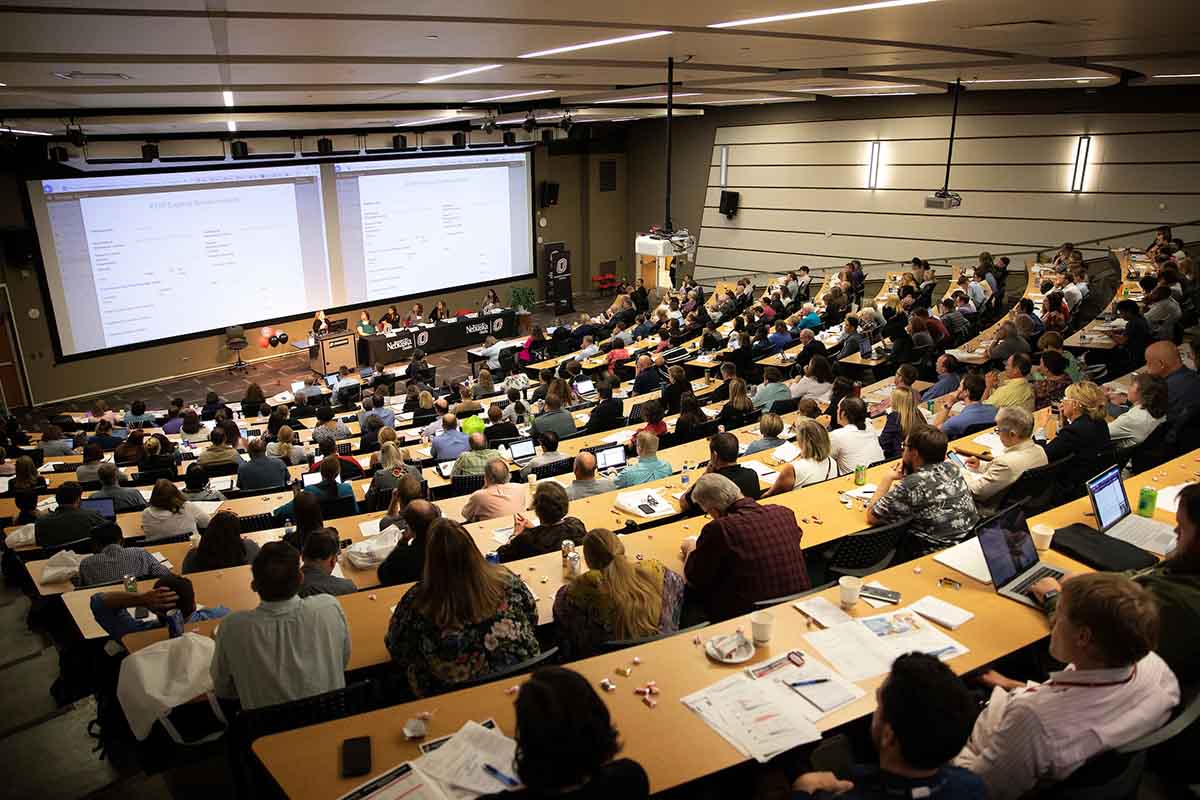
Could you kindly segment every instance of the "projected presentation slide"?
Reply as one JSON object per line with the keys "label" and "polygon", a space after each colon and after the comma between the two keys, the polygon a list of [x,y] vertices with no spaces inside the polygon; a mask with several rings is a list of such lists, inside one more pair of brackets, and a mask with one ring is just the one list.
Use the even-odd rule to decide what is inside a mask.
{"label": "projected presentation slide", "polygon": [[253,321],[287,316],[335,304],[328,263],[319,164],[293,166],[58,179],[31,183],[31,195],[61,349],[64,356],[158,340]]}
{"label": "projected presentation slide", "polygon": [[457,286],[529,275],[533,272],[531,215],[532,207],[530,153],[520,152],[361,162],[335,163],[334,171],[341,236],[342,273],[346,304],[435,291]]}

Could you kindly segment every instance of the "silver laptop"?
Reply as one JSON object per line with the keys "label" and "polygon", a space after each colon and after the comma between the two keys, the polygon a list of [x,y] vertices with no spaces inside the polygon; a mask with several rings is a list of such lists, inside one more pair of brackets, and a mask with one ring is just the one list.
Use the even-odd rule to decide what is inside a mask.
{"label": "silver laptop", "polygon": [[291,393],[295,394],[305,387],[305,383],[302,379],[301,381],[296,381],[291,383]]}
{"label": "silver laptop", "polygon": [[996,592],[1005,597],[1033,607],[1039,606],[1027,592],[1032,585],[1042,578],[1049,577],[1060,580],[1067,574],[1063,569],[1043,563],[1039,558],[1023,513],[1017,508],[986,523],[977,536]]}
{"label": "silver laptop", "polygon": [[511,460],[518,465],[523,465],[531,460],[536,455],[536,449],[532,438],[512,441],[508,445]]}
{"label": "silver laptop", "polygon": [[590,379],[585,378],[577,381],[575,385],[576,392],[582,397],[595,394],[594,382]]}
{"label": "silver laptop", "polygon": [[[310,472],[302,474],[302,483],[304,487],[314,486],[322,481],[323,477],[319,471],[314,472]],[[334,481],[341,484],[342,479],[339,475]]]}
{"label": "silver laptop", "polygon": [[625,445],[617,443],[594,451],[598,470],[603,471],[618,470],[626,464]]}
{"label": "silver laptop", "polygon": [[1086,481],[1086,486],[1096,520],[1099,532],[1162,556],[1174,549],[1177,539],[1173,526],[1134,514],[1117,465]]}

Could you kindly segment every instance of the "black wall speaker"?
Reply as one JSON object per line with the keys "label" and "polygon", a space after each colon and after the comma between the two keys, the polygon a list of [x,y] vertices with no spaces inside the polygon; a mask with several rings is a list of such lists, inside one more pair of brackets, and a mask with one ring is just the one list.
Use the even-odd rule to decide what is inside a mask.
{"label": "black wall speaker", "polygon": [[146,142],[141,148],[142,159],[147,162],[153,161],[159,158],[159,146],[153,142]]}
{"label": "black wall speaker", "polygon": [[333,153],[333,143],[331,139],[326,137],[322,137],[317,140],[317,150],[320,155],[329,155]]}
{"label": "black wall speaker", "polygon": [[48,158],[53,161],[58,162],[66,162],[69,158],[69,152],[65,147],[56,145],[48,148]]}
{"label": "black wall speaker", "polygon": [[237,140],[230,143],[230,152],[233,159],[243,159],[248,157],[248,147],[245,141]]}
{"label": "black wall speaker", "polygon": [[542,183],[541,190],[540,207],[545,208],[551,206],[555,206],[558,204],[559,186],[558,182],[551,182],[547,181]]}
{"label": "black wall speaker", "polygon": [[465,148],[467,141],[466,134],[460,131],[461,132],[455,132],[452,137],[453,146],[457,148]]}
{"label": "black wall speaker", "polygon": [[740,193],[736,192],[722,190],[720,196],[720,202],[719,207],[720,213],[730,219],[737,213],[739,206]]}
{"label": "black wall speaker", "polygon": [[401,134],[397,134],[392,137],[392,147],[394,150],[401,151],[407,149],[407,137]]}
{"label": "black wall speaker", "polygon": [[503,132],[503,142],[505,146],[515,146],[517,141],[515,132],[511,130],[508,130]]}

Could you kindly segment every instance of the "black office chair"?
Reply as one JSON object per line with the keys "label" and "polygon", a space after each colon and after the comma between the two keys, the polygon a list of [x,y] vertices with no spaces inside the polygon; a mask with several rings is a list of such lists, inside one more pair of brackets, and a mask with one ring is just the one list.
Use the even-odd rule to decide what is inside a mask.
{"label": "black office chair", "polygon": [[864,577],[884,569],[891,564],[911,523],[911,517],[843,537],[835,542],[832,548],[826,552],[824,559],[826,586],[833,585],[832,576],[848,576]]}
{"label": "black office chair", "polygon": [[544,464],[532,468],[531,472],[540,480],[569,473],[573,470],[574,458],[568,457]]}
{"label": "black office chair", "polygon": [[706,621],[673,632],[661,633],[637,639],[622,639],[603,642],[599,645],[599,652],[604,653],[614,652],[620,650],[679,635],[690,634],[711,625]]}
{"label": "black office chair", "polygon": [[215,477],[236,475],[238,468],[242,462],[240,461],[232,463],[208,464],[204,465],[205,471],[209,477]]}
{"label": "black office chair", "polygon": [[240,532],[244,534],[272,529],[282,527],[279,520],[272,513],[259,513],[261,514],[244,515],[240,516],[239,520],[240,524]]}
{"label": "black office chair", "polygon": [[250,366],[242,360],[241,352],[249,346],[249,342],[241,325],[226,327],[225,333],[227,349],[236,354],[236,361],[227,369],[231,373],[240,373],[245,374]]}
{"label": "black office chair", "polygon": [[500,679],[513,677],[534,671],[538,667],[548,663],[557,656],[559,647],[552,647],[539,655],[514,665],[477,678],[456,684],[452,687],[453,691],[474,687]]}
{"label": "black office chair", "polygon": [[795,398],[790,398],[783,400],[778,400],[773,402],[770,408],[770,413],[774,413],[780,415],[791,413],[797,411],[799,400]]}
{"label": "black office chair", "polygon": [[767,608],[797,600],[822,591],[824,587],[819,586],[797,593],[756,601],[753,604],[755,608]]}
{"label": "black office chair", "polygon": [[1024,505],[1026,515],[1035,515],[1048,510],[1055,505],[1057,477],[1061,469],[1072,461],[1074,454],[1069,454],[1063,458],[1043,466],[1029,469],[1020,475],[1004,492],[998,505],[1006,507],[1019,503]]}
{"label": "black office chair", "polygon": [[450,496],[456,496],[469,494],[484,487],[484,474],[473,475],[455,476],[451,478],[450,489]]}
{"label": "black office chair", "polygon": [[320,503],[323,517],[327,521],[333,519],[352,516],[358,513],[356,498],[352,495],[341,496],[333,500],[325,500]]}

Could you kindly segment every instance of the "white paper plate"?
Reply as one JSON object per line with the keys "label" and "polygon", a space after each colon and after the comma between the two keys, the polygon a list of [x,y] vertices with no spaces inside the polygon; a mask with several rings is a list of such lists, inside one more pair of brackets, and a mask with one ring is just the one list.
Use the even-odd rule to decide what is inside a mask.
{"label": "white paper plate", "polygon": [[705,652],[711,659],[720,663],[731,664],[739,664],[747,661],[754,657],[755,649],[753,642],[749,640],[728,658],[724,659],[718,655],[713,645],[713,639],[710,639],[705,642],[704,647]]}

